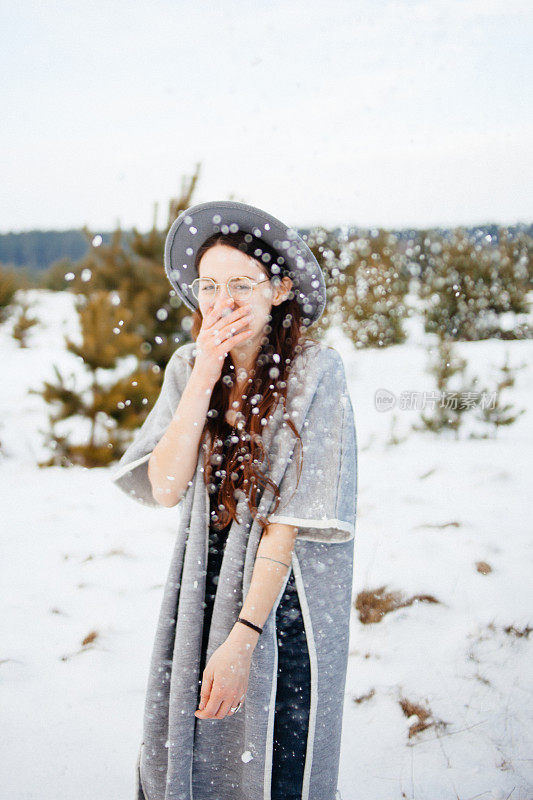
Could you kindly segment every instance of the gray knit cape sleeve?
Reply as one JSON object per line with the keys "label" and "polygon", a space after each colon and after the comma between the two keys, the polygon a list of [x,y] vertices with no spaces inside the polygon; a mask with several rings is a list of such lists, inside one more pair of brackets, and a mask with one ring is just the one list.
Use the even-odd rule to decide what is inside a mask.
{"label": "gray knit cape sleeve", "polygon": [[135,435],[133,440],[124,453],[110,479],[123,491],[142,504],[153,507],[165,508],[154,499],[148,475],[148,461],[154,448],[166,431],[179,404],[191,370],[189,361],[187,357],[189,345],[184,345],[174,352],[167,364],[160,393],[154,405]]}
{"label": "gray knit cape sleeve", "polygon": [[[307,412],[303,418],[298,419],[299,413],[292,414],[293,422],[299,431],[303,446],[294,438],[294,446],[285,472],[279,485],[280,503],[275,512],[268,515],[268,521],[298,526],[297,538],[330,543],[347,541],[355,536],[357,493],[357,442],[353,408],[348,389],[343,361],[338,352],[332,348],[325,348],[322,355],[324,362],[323,370]],[[297,485],[300,452],[303,460],[301,472]]]}

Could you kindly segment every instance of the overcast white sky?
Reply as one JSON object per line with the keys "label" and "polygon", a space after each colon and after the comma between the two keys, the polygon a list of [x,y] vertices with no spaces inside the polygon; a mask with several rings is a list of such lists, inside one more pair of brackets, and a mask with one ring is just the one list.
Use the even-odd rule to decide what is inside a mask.
{"label": "overcast white sky", "polygon": [[293,226],[352,224],[393,227],[531,221],[533,206],[533,128],[532,79],[533,3],[529,0],[367,0],[310,0],[170,1],[29,0],[2,5],[1,167],[0,232],[87,226],[94,231],[137,225],[143,231],[151,225],[156,201],[159,205],[158,222],[164,224],[169,198],[178,194],[183,180],[201,161],[201,173],[193,203],[232,198],[263,208]]}

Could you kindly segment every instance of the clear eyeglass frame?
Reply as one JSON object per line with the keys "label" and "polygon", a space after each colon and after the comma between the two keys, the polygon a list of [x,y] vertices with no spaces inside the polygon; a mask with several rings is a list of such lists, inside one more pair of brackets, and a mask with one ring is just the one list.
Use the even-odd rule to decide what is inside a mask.
{"label": "clear eyeglass frame", "polygon": [[[258,285],[271,279],[269,277],[259,281],[254,281],[247,276],[230,278],[226,283],[218,283],[210,278],[197,278],[189,285],[194,297],[198,300],[200,281],[208,281],[215,287],[215,298],[218,294],[219,287],[225,285],[230,296],[234,299],[243,300],[250,297],[254,288]],[[247,292],[238,296],[234,297],[231,291],[230,285],[232,281],[246,282],[248,286]]]}

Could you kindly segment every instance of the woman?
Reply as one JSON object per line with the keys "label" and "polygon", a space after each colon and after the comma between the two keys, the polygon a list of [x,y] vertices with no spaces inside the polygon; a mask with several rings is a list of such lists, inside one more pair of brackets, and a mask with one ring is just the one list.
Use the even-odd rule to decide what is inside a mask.
{"label": "woman", "polygon": [[[309,249],[296,233],[262,210],[227,200],[194,206],[179,216],[166,236],[165,261],[166,273],[179,296],[193,311],[193,343],[179,347],[169,362],[159,399],[122,459],[114,481],[141,502],[169,507],[181,504],[180,529],[166,584],[151,664],[138,773],[138,797],[147,800],[182,798],[202,800],[335,799],[351,593],[356,494],[356,449],[352,410],[341,361],[335,351],[303,337],[303,329],[318,319],[326,303],[323,276]],[[300,458],[292,457],[296,441],[301,445]]]}

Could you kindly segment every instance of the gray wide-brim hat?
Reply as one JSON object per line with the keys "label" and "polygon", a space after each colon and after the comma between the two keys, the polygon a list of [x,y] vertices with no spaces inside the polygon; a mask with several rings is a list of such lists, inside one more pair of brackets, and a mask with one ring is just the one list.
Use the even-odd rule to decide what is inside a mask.
{"label": "gray wide-brim hat", "polygon": [[307,245],[297,232],[263,210],[243,203],[222,200],[203,203],[191,207],[182,212],[172,224],[166,237],[164,257],[165,269],[168,279],[182,301],[192,310],[198,310],[198,303],[190,287],[194,279],[198,277],[194,264],[197,251],[207,238],[218,232],[225,233],[244,231],[265,242],[279,254],[280,277],[287,275],[293,280],[292,290],[302,308],[303,324],[308,326],[319,319],[326,305],[326,288],[323,273],[315,257]]}

